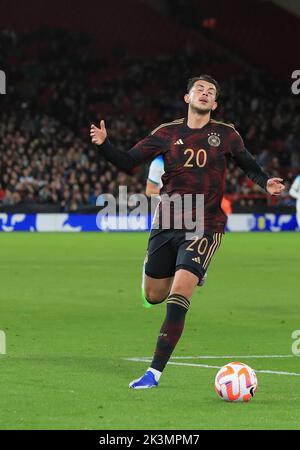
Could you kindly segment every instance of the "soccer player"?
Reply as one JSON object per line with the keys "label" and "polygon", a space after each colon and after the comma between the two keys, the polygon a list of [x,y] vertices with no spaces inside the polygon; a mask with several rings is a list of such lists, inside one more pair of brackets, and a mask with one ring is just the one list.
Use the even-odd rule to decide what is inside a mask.
{"label": "soccer player", "polygon": [[160,188],[161,189],[163,185],[162,181],[162,177],[164,173],[164,161],[162,155],[158,155],[150,164],[149,171],[146,186],[146,195],[149,197],[153,195],[155,196],[159,196],[160,192]]}
{"label": "soccer player", "polygon": [[[158,155],[150,164],[148,176],[146,184],[146,188],[145,192],[148,197],[154,196],[158,200],[160,199],[159,194],[160,196],[160,190],[163,185],[162,180],[162,176],[164,173],[164,161],[162,155]],[[143,265],[142,282],[142,292],[141,297],[143,306],[146,308],[151,308],[152,304],[148,302],[147,298],[145,295],[145,287],[144,289],[145,281],[145,270],[146,258]]]}
{"label": "soccer player", "polygon": [[[148,197],[153,196],[159,198],[160,192],[163,185],[162,181],[162,177],[164,173],[164,161],[162,155],[158,155],[150,164],[148,176],[146,186],[146,194]],[[142,299],[143,305],[147,308],[151,307],[151,303],[148,302],[145,293],[144,288],[145,272],[144,274],[145,269],[145,265],[144,263],[142,282]],[[207,277],[207,273],[205,273],[202,278],[198,285],[203,286],[205,282]]]}
{"label": "soccer player", "polygon": [[[160,218],[164,215],[164,201],[159,202],[159,228],[152,227],[148,245],[147,258],[145,269],[145,295],[150,303],[157,304],[166,300],[166,315],[159,334],[152,362],[144,375],[130,383],[130,387],[134,389],[152,388],[157,386],[162,373],[182,333],[186,316],[194,289],[202,279],[214,254],[220,245],[226,221],[226,216],[220,207],[225,183],[227,159],[232,158],[248,177],[272,195],[278,195],[285,189],[281,178],[269,178],[246,149],[241,137],[233,126],[213,120],[210,113],[217,108],[217,101],[220,91],[219,83],[207,74],[189,79],[184,100],[188,107],[187,117],[160,125],[128,151],[118,151],[108,139],[104,121],[101,120],[99,128],[92,124],[90,132],[92,142],[96,144],[104,157],[123,171],[129,171],[134,167],[161,155],[164,161],[163,187],[160,193],[170,196],[176,194],[184,199],[185,194],[204,194],[204,232],[192,240],[186,240],[186,230],[171,225],[167,230]],[[193,218],[197,212],[194,201],[192,208]],[[173,224],[177,211],[175,206],[174,211]]]}
{"label": "soccer player", "polygon": [[295,179],[291,187],[290,186],[289,195],[292,197],[296,199],[296,215],[297,219],[298,229],[300,229],[300,175],[298,175]]}

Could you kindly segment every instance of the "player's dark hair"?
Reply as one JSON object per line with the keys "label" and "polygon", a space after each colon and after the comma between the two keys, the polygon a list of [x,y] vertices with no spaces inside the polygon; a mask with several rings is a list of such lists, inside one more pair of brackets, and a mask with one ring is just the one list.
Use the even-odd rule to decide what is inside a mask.
{"label": "player's dark hair", "polygon": [[188,80],[187,88],[187,92],[189,92],[194,85],[196,81],[204,80],[214,85],[216,89],[216,99],[219,97],[221,90],[219,83],[213,78],[209,75],[205,74],[203,74],[197,77],[193,77]]}

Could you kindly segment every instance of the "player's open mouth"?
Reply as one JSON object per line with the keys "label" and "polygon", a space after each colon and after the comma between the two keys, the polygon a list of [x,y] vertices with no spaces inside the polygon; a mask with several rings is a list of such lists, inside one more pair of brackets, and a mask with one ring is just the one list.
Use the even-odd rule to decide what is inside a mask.
{"label": "player's open mouth", "polygon": [[199,100],[200,102],[201,103],[207,104],[208,102],[208,100],[202,99]]}

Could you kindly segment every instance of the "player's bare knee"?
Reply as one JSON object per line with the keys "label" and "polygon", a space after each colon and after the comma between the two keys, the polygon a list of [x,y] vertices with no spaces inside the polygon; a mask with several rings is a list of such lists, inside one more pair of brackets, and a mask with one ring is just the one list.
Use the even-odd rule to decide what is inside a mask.
{"label": "player's bare knee", "polygon": [[148,302],[151,303],[155,304],[163,302],[167,297],[168,296],[168,292],[162,292],[162,291],[150,288],[145,288],[145,296]]}
{"label": "player's bare knee", "polygon": [[188,270],[181,269],[176,272],[174,280],[172,286],[171,290],[171,294],[175,293],[183,296],[189,299],[191,298],[195,287],[196,287],[198,282],[199,282],[199,278],[194,274],[193,273],[188,271]]}

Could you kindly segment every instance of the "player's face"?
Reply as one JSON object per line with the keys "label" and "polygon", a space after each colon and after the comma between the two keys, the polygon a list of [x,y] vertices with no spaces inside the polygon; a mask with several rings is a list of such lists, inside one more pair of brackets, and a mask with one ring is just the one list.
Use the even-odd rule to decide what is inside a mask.
{"label": "player's face", "polygon": [[195,82],[189,93],[185,95],[184,99],[186,103],[188,103],[191,109],[196,112],[200,114],[205,114],[216,109],[217,105],[216,100],[216,88],[213,84],[203,80],[200,80]]}

